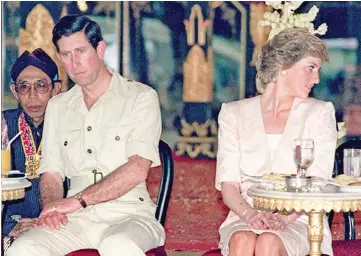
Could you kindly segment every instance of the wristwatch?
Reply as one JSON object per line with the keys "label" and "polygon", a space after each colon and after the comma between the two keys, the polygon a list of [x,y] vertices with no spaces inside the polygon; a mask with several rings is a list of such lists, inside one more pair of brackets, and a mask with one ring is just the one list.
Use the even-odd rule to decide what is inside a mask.
{"label": "wristwatch", "polygon": [[74,198],[78,200],[82,207],[85,208],[87,207],[87,203],[85,201],[82,196],[82,192],[77,193],[74,197]]}

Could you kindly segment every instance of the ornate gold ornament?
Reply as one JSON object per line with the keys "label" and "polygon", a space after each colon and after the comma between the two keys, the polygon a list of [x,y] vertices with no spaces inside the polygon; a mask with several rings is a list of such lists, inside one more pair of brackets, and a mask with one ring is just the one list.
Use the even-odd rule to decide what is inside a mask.
{"label": "ornate gold ornament", "polygon": [[323,237],[323,219],[325,212],[333,211],[338,212],[342,211],[345,212],[351,211],[353,212],[361,210],[361,199],[340,200],[312,199],[309,200],[305,199],[287,199],[270,197],[258,195],[253,195],[253,204],[256,209],[276,211],[274,210],[291,212],[295,211],[298,212],[305,211],[309,217],[308,226],[308,230],[310,249],[310,256],[322,256],[321,245]]}
{"label": "ornate gold ornament", "polygon": [[39,177],[38,171],[40,166],[40,161],[41,157],[39,154],[35,154],[35,155],[26,156],[25,165],[27,174],[29,179],[34,179]]}
{"label": "ornate gold ornament", "polygon": [[210,102],[213,97],[212,67],[208,61],[207,62],[203,49],[197,44],[193,46],[188,54],[186,61],[183,63],[184,75],[184,87],[183,98],[184,102]]}
{"label": "ornate gold ornament", "polygon": [[213,1],[211,2],[211,6],[214,10],[215,9],[222,5],[224,1]]}
{"label": "ornate gold ornament", "polygon": [[[182,136],[180,136],[177,146],[176,155],[183,155],[186,153],[192,158],[196,158],[200,153],[211,158],[215,158],[217,150],[217,126],[215,120],[208,120],[203,124],[199,124],[198,122],[194,122],[191,124],[187,123],[185,119],[181,120],[182,127],[181,132]],[[206,137],[210,131],[212,137]],[[191,136],[194,132],[197,136]]]}
{"label": "ornate gold ornament", "polygon": [[216,122],[213,120],[207,120],[204,124],[200,124],[197,122],[192,122],[192,124],[187,123],[187,121],[186,120],[182,118],[181,121],[182,126],[181,133],[184,136],[190,136],[195,132],[198,137],[206,137],[208,133],[208,127],[210,130],[212,135],[216,136],[217,134],[217,129]]}
{"label": "ornate gold ornament", "polygon": [[274,211],[275,210],[281,211],[285,210],[289,212],[294,210],[298,212],[303,211],[307,212],[316,211],[322,211],[329,212],[332,210],[336,212],[344,211],[344,212],[361,210],[361,200],[317,200],[313,199],[311,200],[293,199],[271,198],[271,197],[253,196],[253,202],[254,206],[259,209],[266,209]]}
{"label": "ornate gold ornament", "polygon": [[[324,35],[327,31],[327,27],[326,23],[321,24],[315,31],[313,22],[315,19],[319,10],[317,6],[313,6],[308,13],[294,14],[294,11],[299,8],[303,1],[266,1],[266,5],[271,6],[276,10],[273,12],[268,12],[264,13],[263,20],[259,21],[258,26],[271,26],[272,29],[269,35],[268,40],[272,39],[276,35],[283,30],[287,28],[297,27],[298,28],[304,28],[308,29],[310,33],[315,34]],[[281,11],[282,15],[277,11],[277,9]]]}
{"label": "ornate gold ornament", "polygon": [[55,24],[53,19],[51,15],[47,9],[41,4],[37,4],[31,11],[28,15],[26,19],[26,24],[25,29],[21,28],[19,34],[19,55],[23,53],[26,49],[31,52],[37,48],[42,48],[54,61],[58,65],[59,75],[63,85],[66,86],[66,72],[62,67],[58,58],[56,54],[56,49],[52,42],[52,31]]}
{"label": "ornate gold ornament", "polygon": [[323,238],[323,231],[324,227],[323,226],[323,222],[324,212],[311,212],[313,213],[309,215],[308,232],[309,236],[310,252],[310,256],[321,255],[321,245]]}
{"label": "ornate gold ornament", "polygon": [[196,17],[198,21],[197,28],[197,36],[198,34],[197,43],[203,47],[206,43],[206,34],[207,28],[210,24],[210,20],[204,20],[202,12],[202,8],[197,4],[196,4],[192,7],[189,19],[190,20],[184,20],[184,23],[187,34],[187,42],[189,46],[195,44],[195,19]]}
{"label": "ornate gold ornament", "polygon": [[2,190],[2,201],[16,200],[24,198],[25,194],[25,191],[23,187],[22,189],[8,190]]}

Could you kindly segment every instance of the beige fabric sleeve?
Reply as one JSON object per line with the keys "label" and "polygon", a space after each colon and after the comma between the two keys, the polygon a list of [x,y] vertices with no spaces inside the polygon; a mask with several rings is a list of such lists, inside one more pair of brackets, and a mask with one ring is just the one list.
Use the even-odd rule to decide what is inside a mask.
{"label": "beige fabric sleeve", "polygon": [[132,114],[134,118],[133,129],[127,143],[126,150],[126,154],[128,158],[133,155],[137,155],[144,158],[152,161],[152,167],[160,165],[159,151],[158,148],[161,132],[161,120],[160,107],[157,93],[153,89],[144,93],[140,94],[135,102]]}
{"label": "beige fabric sleeve", "polygon": [[237,128],[236,123],[234,119],[227,111],[227,104],[222,104],[221,110],[219,114],[218,123],[219,123],[218,140],[217,166],[216,173],[216,180],[215,185],[216,189],[220,191],[222,182],[229,181],[237,182],[241,183],[240,166],[240,154],[237,137]]}
{"label": "beige fabric sleeve", "polygon": [[57,173],[62,177],[63,181],[65,177],[64,172],[65,165],[60,152],[60,147],[56,140],[58,135],[56,128],[57,127],[58,113],[56,104],[50,100],[47,107],[44,120],[44,124],[42,142],[42,156],[39,170],[39,174],[46,172]]}

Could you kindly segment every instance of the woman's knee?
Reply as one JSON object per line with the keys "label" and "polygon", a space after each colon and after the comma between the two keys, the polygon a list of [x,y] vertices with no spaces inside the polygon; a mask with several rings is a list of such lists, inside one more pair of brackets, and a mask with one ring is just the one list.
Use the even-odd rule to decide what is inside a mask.
{"label": "woman's knee", "polygon": [[285,249],[284,245],[280,237],[277,235],[273,233],[267,233],[267,232],[260,235],[259,236],[256,242],[255,251],[257,256],[258,255],[285,255],[286,250]]}
{"label": "woman's knee", "polygon": [[257,235],[254,233],[250,231],[239,231],[241,232],[236,232],[231,236],[230,243],[230,247],[237,247],[237,248],[241,247],[245,247],[245,246],[254,248],[256,243]]}

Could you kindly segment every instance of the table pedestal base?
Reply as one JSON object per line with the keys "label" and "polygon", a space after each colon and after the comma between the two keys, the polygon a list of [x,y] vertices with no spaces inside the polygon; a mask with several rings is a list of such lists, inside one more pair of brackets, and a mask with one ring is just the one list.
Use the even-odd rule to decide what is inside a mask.
{"label": "table pedestal base", "polygon": [[318,212],[314,211],[312,211],[308,213],[309,217],[308,230],[310,249],[310,256],[318,256],[322,255],[321,250],[321,245],[323,238],[323,228],[324,230],[323,224],[324,212],[322,211]]}

